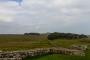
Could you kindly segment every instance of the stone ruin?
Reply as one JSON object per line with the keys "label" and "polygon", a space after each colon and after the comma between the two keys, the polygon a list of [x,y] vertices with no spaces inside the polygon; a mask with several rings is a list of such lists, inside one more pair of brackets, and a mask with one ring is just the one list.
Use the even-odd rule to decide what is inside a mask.
{"label": "stone ruin", "polygon": [[85,56],[85,55],[84,51],[80,50],[72,49],[62,48],[58,47],[58,48],[53,47],[51,48],[40,48],[28,50],[16,51],[7,51],[3,52],[5,51],[0,51],[0,60],[22,60],[27,57],[40,56],[40,55],[51,54],[57,54],[70,55],[84,56]]}
{"label": "stone ruin", "polygon": [[88,49],[88,46],[86,45],[73,45],[69,48],[72,49],[83,50],[84,51]]}

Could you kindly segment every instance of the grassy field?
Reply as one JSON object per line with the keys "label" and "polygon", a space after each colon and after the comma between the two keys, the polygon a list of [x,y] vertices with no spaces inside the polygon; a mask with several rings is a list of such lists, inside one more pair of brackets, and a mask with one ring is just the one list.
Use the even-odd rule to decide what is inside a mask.
{"label": "grassy field", "polygon": [[46,38],[46,36],[41,35],[43,36],[31,36],[17,35],[0,35],[0,50],[6,50],[4,51],[9,50],[18,50],[27,49],[40,48],[45,47],[43,48],[48,47],[57,47],[55,46],[64,47],[68,47],[72,45],[73,44],[89,44],[89,43],[81,41],[82,40],[71,40],[61,39],[50,41]]}
{"label": "grassy field", "polygon": [[[23,49],[24,50],[36,48],[40,48],[51,47],[69,47],[74,44],[84,44],[90,46],[90,39],[75,39],[71,40],[63,39],[59,39],[51,41],[50,41],[46,38],[47,37],[43,35],[41,36],[31,36],[17,35],[0,35],[0,50],[6,51],[9,50],[7,51],[16,50],[22,50]],[[24,60],[51,60],[49,59],[54,60],[67,60],[65,59],[70,60],[90,60],[90,49],[86,51],[86,56],[84,57],[76,56],[72,56],[60,55],[56,54],[43,56],[40,56],[32,58],[27,58]]]}
{"label": "grassy field", "polygon": [[36,48],[41,47],[48,47],[51,45],[48,45],[48,41],[45,40],[47,40],[45,36],[31,36],[17,35],[0,35],[0,49],[3,50],[15,50],[28,49]]}

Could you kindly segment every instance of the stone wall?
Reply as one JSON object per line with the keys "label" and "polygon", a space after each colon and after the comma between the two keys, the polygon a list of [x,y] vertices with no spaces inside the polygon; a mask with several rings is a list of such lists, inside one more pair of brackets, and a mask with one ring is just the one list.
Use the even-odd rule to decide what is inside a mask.
{"label": "stone wall", "polygon": [[84,51],[80,50],[72,49],[62,48],[58,47],[58,48],[53,47],[51,48],[40,48],[29,50],[15,51],[7,51],[5,52],[1,51],[0,54],[0,60],[22,60],[27,57],[37,56],[47,54],[59,54],[68,55],[72,55],[85,56],[85,55]]}

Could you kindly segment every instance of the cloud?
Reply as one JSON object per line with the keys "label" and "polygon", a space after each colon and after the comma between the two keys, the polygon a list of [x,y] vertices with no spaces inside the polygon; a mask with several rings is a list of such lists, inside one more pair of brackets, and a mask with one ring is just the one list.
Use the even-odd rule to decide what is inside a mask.
{"label": "cloud", "polygon": [[4,3],[0,2],[0,21],[6,22],[10,22],[13,21],[14,18],[18,13],[22,12],[22,8],[15,4],[17,3],[14,2],[6,2],[8,3],[4,2],[6,3],[2,2]]}
{"label": "cloud", "polygon": [[[90,14],[90,9],[89,4],[90,6],[89,2],[90,2],[89,0],[23,0],[22,6],[18,6],[15,2],[1,3],[0,6],[0,21],[3,21],[0,24],[1,29],[0,30],[3,33],[18,33],[31,32],[35,31],[33,32],[52,32],[56,31],[63,32],[70,32],[81,33],[90,34],[89,29],[90,29],[89,24],[90,16],[89,18]],[[7,28],[7,32],[6,30]]]}

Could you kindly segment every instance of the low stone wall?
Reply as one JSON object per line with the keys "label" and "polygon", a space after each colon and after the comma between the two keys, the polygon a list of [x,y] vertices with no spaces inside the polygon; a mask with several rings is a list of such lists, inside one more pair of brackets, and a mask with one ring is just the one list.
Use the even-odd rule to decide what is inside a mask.
{"label": "low stone wall", "polygon": [[15,51],[9,51],[5,52],[1,51],[0,54],[0,60],[22,60],[27,57],[37,56],[47,54],[59,54],[68,55],[72,55],[85,56],[85,55],[84,51],[80,50],[71,49],[63,48],[58,47],[58,48],[53,47],[51,48],[40,48],[29,50]]}
{"label": "low stone wall", "polygon": [[83,50],[84,51],[88,49],[88,46],[86,45],[73,45],[69,48],[72,49]]}

